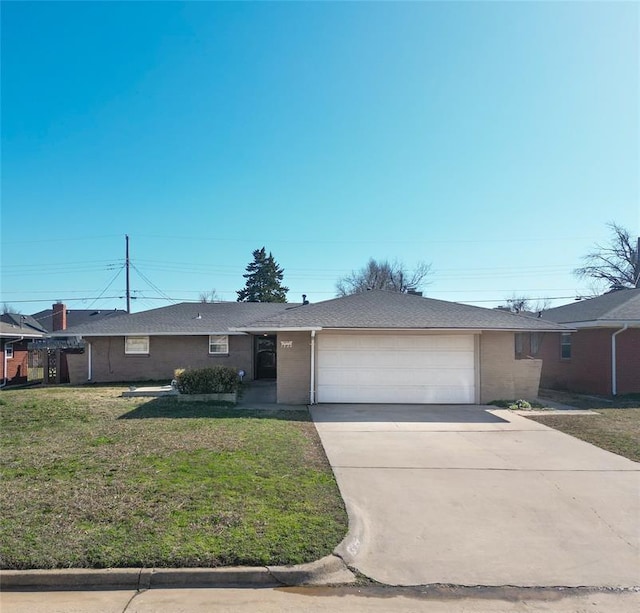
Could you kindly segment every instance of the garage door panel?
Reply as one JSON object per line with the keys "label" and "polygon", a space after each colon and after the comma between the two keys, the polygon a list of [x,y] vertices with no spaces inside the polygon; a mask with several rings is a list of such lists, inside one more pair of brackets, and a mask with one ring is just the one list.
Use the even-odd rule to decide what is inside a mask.
{"label": "garage door panel", "polygon": [[474,345],[473,335],[455,335],[395,336],[381,335],[377,336],[369,335],[335,335],[331,334],[320,337],[324,351],[337,351],[382,350],[386,349],[401,350],[408,350],[417,349],[421,351],[430,349],[456,351],[473,351]]}
{"label": "garage door panel", "polygon": [[351,335],[319,334],[318,339],[317,370],[318,402],[436,403],[471,403],[475,401],[475,344],[473,335],[377,335],[373,334]]}
{"label": "garage door panel", "polygon": [[355,369],[370,368],[376,368],[383,371],[387,369],[445,368],[474,368],[474,357],[472,352],[438,351],[400,351],[392,352],[388,350],[381,355],[381,351],[349,351],[341,352],[337,351],[321,352],[318,357],[318,368],[351,368]]}
{"label": "garage door panel", "polygon": [[[351,369],[347,370],[336,368],[327,368],[322,370],[321,379],[322,385],[345,386],[370,386],[374,388],[389,385],[387,381],[392,379],[394,387],[405,386],[414,386],[424,381],[424,371],[420,369],[410,369],[395,371],[391,373],[369,368],[364,368],[356,370]],[[431,369],[430,373],[433,377],[431,382],[432,386],[440,386],[459,385],[468,382],[473,376],[473,370],[452,368],[442,368],[438,369]]]}
{"label": "garage door panel", "polygon": [[[368,386],[364,387],[354,386],[326,386],[319,401],[327,403],[337,402],[342,403],[399,403],[397,402],[420,404],[447,403],[473,403],[475,395],[473,386],[443,386],[426,388],[422,386],[417,386],[402,389],[386,387],[372,388]],[[454,400],[443,400],[443,398],[454,398]],[[397,400],[400,394],[404,400]]]}

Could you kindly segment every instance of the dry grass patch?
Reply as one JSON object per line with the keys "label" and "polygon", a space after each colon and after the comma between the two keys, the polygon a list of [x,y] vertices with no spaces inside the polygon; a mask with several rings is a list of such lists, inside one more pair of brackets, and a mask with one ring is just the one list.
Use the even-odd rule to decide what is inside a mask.
{"label": "dry grass patch", "polygon": [[2,568],[25,568],[248,565],[301,563],[327,555],[345,534],[347,524],[346,513],[314,427],[306,411],[237,411],[201,403],[177,403],[171,399],[121,398],[122,387],[63,387],[4,391],[0,396],[3,489],[0,493],[0,551]]}
{"label": "dry grass patch", "polygon": [[599,415],[559,415],[527,416],[528,418],[566,433],[597,446],[640,463],[640,408],[615,408],[603,409],[597,408]]}

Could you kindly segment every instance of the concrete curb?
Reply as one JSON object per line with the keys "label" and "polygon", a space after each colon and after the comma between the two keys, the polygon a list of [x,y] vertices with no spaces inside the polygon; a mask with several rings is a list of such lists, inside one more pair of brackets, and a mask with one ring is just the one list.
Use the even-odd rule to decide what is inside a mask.
{"label": "concrete curb", "polygon": [[334,555],[340,558],[347,567],[351,567],[358,554],[367,541],[366,535],[367,529],[364,519],[364,515],[351,499],[343,497],[348,517],[348,530],[347,534],[339,545],[334,550]]}
{"label": "concrete curb", "polygon": [[574,416],[581,415],[600,415],[597,411],[592,410],[572,409],[562,410],[564,409],[552,409],[542,410],[533,409],[529,410],[515,410],[511,412],[525,417],[530,416],[562,415],[570,415]]}
{"label": "concrete curb", "polygon": [[356,578],[346,567],[342,560],[333,554],[311,563],[291,566],[252,567],[195,568],[58,569],[50,570],[1,571],[0,576],[1,590],[24,590],[37,589],[60,590],[102,589],[123,589],[139,590],[159,588],[232,587],[271,587],[313,585],[333,585],[353,583]]}

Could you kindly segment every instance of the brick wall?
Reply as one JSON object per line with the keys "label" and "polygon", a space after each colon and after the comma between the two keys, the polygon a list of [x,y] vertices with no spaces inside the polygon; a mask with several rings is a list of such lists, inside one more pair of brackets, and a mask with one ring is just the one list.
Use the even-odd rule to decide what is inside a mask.
{"label": "brick wall", "polygon": [[636,393],[640,393],[640,328],[628,329],[620,334],[616,337],[617,351],[617,376],[618,394]]}
{"label": "brick wall", "polygon": [[538,395],[541,367],[541,360],[535,359],[516,360],[514,350],[515,341],[513,332],[483,332],[480,337],[480,402],[484,403],[499,399],[535,399]]}
{"label": "brick wall", "polygon": [[[252,336],[229,336],[229,356],[209,356],[208,351],[208,336],[150,336],[149,355],[124,355],[124,337],[89,337],[84,340],[91,343],[92,361],[92,382],[140,381],[149,380],[171,380],[175,369],[191,367],[196,368],[218,365],[222,365],[244,370],[246,374],[245,380],[253,380]],[[83,383],[87,381],[87,365],[89,349],[82,355],[68,355],[68,364],[71,383]]]}
{"label": "brick wall", "polygon": [[10,344],[13,348],[13,358],[7,358],[7,371],[5,376],[4,369],[4,341],[1,354],[2,382],[6,376],[8,385],[13,384],[27,383],[28,365],[28,359],[27,340],[22,341]]}
{"label": "brick wall", "polygon": [[[611,382],[611,337],[615,329],[609,328],[581,329],[572,334],[571,359],[560,358],[560,336],[556,334],[545,334],[541,347],[540,354],[543,359],[541,385],[548,388],[603,395],[610,395],[612,391]],[[640,392],[640,329],[629,329],[616,336],[617,352],[618,394]]]}
{"label": "brick wall", "polygon": [[[310,400],[310,365],[311,355],[310,351],[311,337],[309,332],[279,332],[277,336],[277,402],[285,404],[308,404]],[[281,342],[291,342],[291,348],[284,348]]]}

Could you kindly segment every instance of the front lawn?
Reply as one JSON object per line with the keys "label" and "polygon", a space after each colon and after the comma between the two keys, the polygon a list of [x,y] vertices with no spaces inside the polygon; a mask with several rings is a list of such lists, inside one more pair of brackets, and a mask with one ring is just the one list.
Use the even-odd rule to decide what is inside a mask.
{"label": "front lawn", "polygon": [[556,415],[526,416],[528,418],[586,441],[604,449],[623,456],[640,463],[640,408],[611,408],[603,409],[597,408],[598,415]]}
{"label": "front lawn", "polygon": [[125,387],[58,387],[3,391],[0,395],[1,432],[0,563],[4,569],[88,567],[178,567],[306,563],[330,553],[347,531],[347,518],[339,492],[312,422],[306,411],[253,411],[221,408],[203,403],[178,403],[170,399],[120,398]]}

